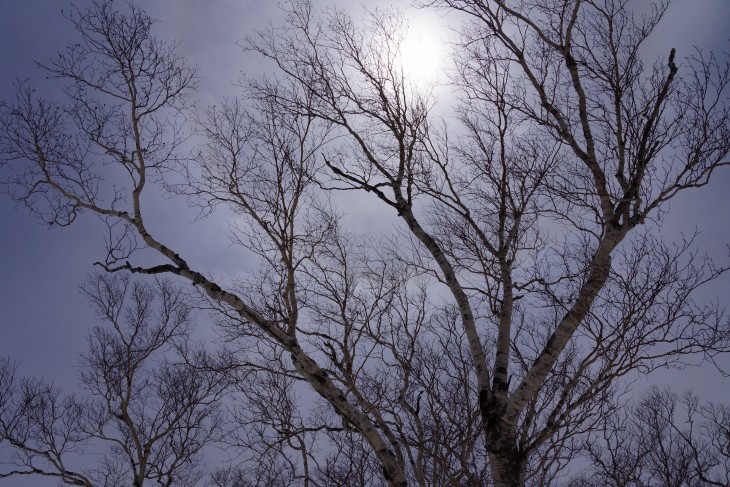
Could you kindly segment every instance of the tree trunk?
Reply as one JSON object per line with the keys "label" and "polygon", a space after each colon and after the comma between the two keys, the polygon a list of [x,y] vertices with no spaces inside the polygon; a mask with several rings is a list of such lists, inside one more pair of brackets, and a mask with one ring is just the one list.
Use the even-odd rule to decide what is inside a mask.
{"label": "tree trunk", "polygon": [[492,475],[492,479],[495,487],[524,487],[527,462],[526,456],[515,449],[516,448],[504,449],[498,452],[490,452],[490,458]]}
{"label": "tree trunk", "polygon": [[489,415],[483,425],[486,433],[486,447],[489,454],[492,476],[495,487],[524,487],[526,474],[527,460],[527,455],[518,449],[516,437],[516,426],[499,415]]}

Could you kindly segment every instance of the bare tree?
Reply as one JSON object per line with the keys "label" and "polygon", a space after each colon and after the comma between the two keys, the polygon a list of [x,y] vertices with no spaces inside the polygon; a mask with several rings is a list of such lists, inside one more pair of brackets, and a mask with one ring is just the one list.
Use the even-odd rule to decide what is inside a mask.
{"label": "bare tree", "polygon": [[[696,255],[692,239],[672,245],[651,237],[667,201],[685,189],[705,186],[730,152],[729,65],[711,54],[698,53],[681,67],[673,49],[665,62],[645,69],[639,50],[667,8],[661,3],[647,17],[634,16],[626,2],[569,0],[540,4],[529,2],[438,0],[427,3],[461,11],[473,20],[464,26],[452,83],[463,100],[456,113],[460,128],[437,123],[430,111],[434,101],[406,76],[400,47],[408,25],[397,11],[374,11],[359,24],[334,7],[318,15],[307,0],[287,5],[287,25],[253,35],[246,45],[275,64],[276,75],[245,84],[247,101],[231,101],[197,116],[204,142],[190,162],[180,156],[188,98],[194,89],[195,72],[151,34],[152,20],[133,6],[123,15],[107,1],[70,16],[83,40],[46,67],[49,74],[69,82],[67,107],[40,100],[22,83],[15,104],[3,108],[0,136],[8,191],[51,224],[69,224],[82,209],[104,216],[110,231],[104,268],[110,272],[176,275],[197,285],[220,315],[244,409],[241,445],[257,460],[268,458],[289,473],[287,479],[264,467],[250,476],[235,471],[215,476],[219,485],[544,485],[553,483],[579,450],[585,435],[603,425],[625,375],[710,358],[730,348],[729,326],[719,306],[693,302],[694,291],[726,270]],[[260,257],[261,270],[231,282],[214,281],[146,226],[143,193],[162,189],[161,183],[210,212],[222,204],[235,212],[234,240]],[[362,189],[401,219],[404,236],[363,241],[344,230],[326,192]],[[306,384],[318,397],[306,402],[293,384]],[[135,250],[152,250],[161,261],[153,266]]]}
{"label": "bare tree", "polygon": [[0,364],[0,443],[4,450],[12,449],[12,455],[8,463],[11,467],[0,472],[0,479],[16,475],[27,475],[36,474],[56,477],[67,485],[91,486],[95,484],[85,475],[70,468],[64,461],[68,456],[78,452],[88,438],[78,430],[77,411],[72,401],[63,399],[58,388],[38,380],[20,379],[16,377],[16,364],[7,359],[1,359]]}
{"label": "bare tree", "polygon": [[653,388],[637,403],[603,419],[600,427],[591,433],[591,438],[584,444],[585,454],[591,467],[579,477],[571,481],[570,486],[590,485],[631,486],[728,486],[728,438],[726,433],[728,428],[727,407],[710,403],[701,405],[697,397],[689,392],[679,397],[670,391]]}
{"label": "bare tree", "polygon": [[[644,69],[638,50],[661,18],[666,5],[660,5],[642,21],[637,21],[625,2],[560,2],[548,5],[466,2],[433,2],[471,14],[475,24],[465,27],[455,82],[465,96],[461,116],[466,133],[454,144],[428,124],[428,102],[410,90],[398,58],[397,27],[390,17],[373,17],[370,30],[357,28],[346,15],[335,10],[317,20],[308,4],[298,3],[290,10],[289,31],[266,31],[250,44],[316,100],[307,111],[337,128],[352,143],[338,149],[340,157],[325,158],[339,188],[367,190],[396,211],[418,244],[422,262],[451,292],[471,355],[485,441],[495,485],[522,485],[559,458],[555,453],[573,436],[591,428],[604,394],[609,394],[615,379],[633,370],[647,370],[698,354],[711,354],[728,349],[727,324],[718,309],[696,305],[689,299],[694,289],[723,271],[692,256],[691,241],[673,248],[656,241],[640,227],[680,190],[705,185],[715,169],[727,163],[729,119],[727,104],[728,65],[707,54],[688,60],[687,73],[680,77],[673,50],[665,66]],[[293,95],[290,103],[302,108]]]}
{"label": "bare tree", "polygon": [[[216,440],[221,429],[220,400],[227,384],[210,367],[210,360],[204,352],[190,349],[190,308],[186,302],[187,296],[164,281],[158,281],[155,286],[130,282],[129,276],[95,275],[86,282],[84,289],[99,315],[108,323],[94,328],[89,337],[89,349],[83,356],[80,376],[86,395],[63,395],[59,388],[36,379],[17,379],[14,365],[6,359],[2,363],[0,382],[3,398],[0,407],[0,441],[7,444],[12,454],[10,460],[17,467],[0,473],[0,477],[35,474],[56,477],[66,485],[114,486],[126,483],[141,487],[145,485],[196,486],[203,476],[202,449]],[[78,461],[81,454],[99,456],[98,465]]]}

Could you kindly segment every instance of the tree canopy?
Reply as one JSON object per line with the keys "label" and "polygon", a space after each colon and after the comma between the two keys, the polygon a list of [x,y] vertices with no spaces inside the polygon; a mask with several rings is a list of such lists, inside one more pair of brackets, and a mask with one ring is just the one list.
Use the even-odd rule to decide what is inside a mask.
{"label": "tree canopy", "polygon": [[[704,187],[730,160],[730,61],[726,53],[696,51],[684,58],[670,45],[661,59],[646,59],[643,47],[669,7],[660,1],[642,10],[625,0],[531,2],[499,0],[432,0],[420,6],[454,12],[462,19],[445,83],[457,100],[445,118],[436,115],[432,86],[414,79],[401,50],[409,28],[405,13],[392,9],[372,10],[358,20],[336,6],[319,10],[307,0],[284,3],[286,22],[248,35],[241,46],[271,65],[271,73],[242,79],[240,96],[206,108],[194,104],[199,73],[170,43],[154,36],[155,23],[141,7],[103,0],[65,14],[78,33],[76,40],[41,68],[65,87],[63,101],[39,97],[28,80],[17,82],[17,99],[4,101],[0,113],[0,171],[4,191],[48,225],[69,226],[86,212],[101,218],[107,244],[96,264],[105,273],[90,278],[83,289],[114,331],[101,328],[91,332],[82,380],[92,400],[66,399],[52,386],[17,378],[9,360],[0,365],[0,439],[17,452],[13,474],[46,473],[72,485],[112,485],[127,476],[135,484],[193,485],[202,477],[194,467],[205,444],[226,444],[239,461],[210,479],[218,486],[438,486],[593,485],[599,480],[611,485],[728,485],[727,408],[656,389],[633,407],[624,405],[634,375],[713,359],[730,349],[730,324],[719,303],[695,299],[700,288],[728,270],[699,253],[692,237],[668,243],[661,236],[662,217],[676,195]],[[200,217],[230,214],[230,233],[207,238],[230,239],[256,258],[257,269],[236,269],[235,279],[219,279],[183,252],[181,242],[150,225],[150,200],[159,194],[198,208]],[[356,196],[399,223],[393,234],[358,234],[345,224],[337,200]],[[61,457],[79,451],[76,443],[112,442],[105,465],[93,474],[71,471]],[[199,350],[187,331],[189,307],[200,308],[221,336],[216,352]],[[593,474],[562,479],[580,457],[591,461]],[[689,428],[678,421],[677,404],[687,410]],[[662,456],[653,451],[666,444],[674,449]],[[157,363],[150,355],[165,350]]]}

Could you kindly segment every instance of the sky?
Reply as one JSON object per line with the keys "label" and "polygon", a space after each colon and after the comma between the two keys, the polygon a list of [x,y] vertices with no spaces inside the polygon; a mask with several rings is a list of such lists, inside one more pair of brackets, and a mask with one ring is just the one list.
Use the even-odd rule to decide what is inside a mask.
{"label": "sky", "polygon": [[[6,197],[0,195],[0,356],[21,362],[20,374],[42,376],[65,387],[75,388],[78,354],[86,347],[85,334],[97,323],[78,287],[86,274],[93,271],[92,263],[103,256],[103,228],[97,219],[87,215],[70,227],[48,229]],[[279,17],[276,2],[265,0],[149,0],[136,2],[161,22],[155,27],[160,38],[180,41],[180,53],[200,68],[200,104],[209,104],[239,93],[235,83],[242,73],[255,72],[261,65],[236,46],[251,29],[264,27]],[[63,0],[26,0],[22,2],[3,1],[0,7],[0,100],[13,100],[13,80],[29,78],[44,89],[50,86],[32,62],[46,60],[74,38],[73,28],[60,14],[61,8],[70,8],[71,2]],[[667,53],[671,47],[677,47],[679,57],[690,54],[692,45],[729,51],[730,0],[675,0],[650,45],[657,53]],[[668,239],[700,229],[699,247],[719,259],[728,258],[727,245],[730,241],[730,218],[727,189],[730,184],[730,171],[725,171],[706,189],[685,194],[673,202],[663,230]],[[181,253],[198,267],[217,275],[224,275],[247,259],[222,236],[227,230],[222,219],[191,223],[191,214],[178,211],[175,202],[162,200],[157,205],[151,218],[157,220],[169,241],[181,243]],[[730,401],[728,382],[715,371],[708,369],[693,369],[681,373],[661,374],[649,379],[660,384],[670,383],[678,390],[691,385],[706,399]],[[392,222],[379,214],[379,204],[348,204],[346,210],[352,222],[378,222],[385,227]],[[730,303],[730,280],[727,276],[707,290],[726,304]],[[20,485],[44,485],[37,481],[0,480],[0,487]],[[443,21],[433,14],[420,12],[418,16],[435,26]],[[349,0],[337,4],[351,6],[359,3]],[[75,4],[83,8],[88,0],[76,0]]]}

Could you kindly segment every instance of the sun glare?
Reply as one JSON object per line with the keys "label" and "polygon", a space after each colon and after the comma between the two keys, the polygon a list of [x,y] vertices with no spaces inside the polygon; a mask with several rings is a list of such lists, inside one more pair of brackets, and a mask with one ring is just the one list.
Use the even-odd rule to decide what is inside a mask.
{"label": "sun glare", "polygon": [[444,47],[440,34],[441,29],[434,23],[415,17],[409,20],[409,28],[400,50],[404,74],[413,82],[420,84],[431,84],[437,81],[442,68]]}

